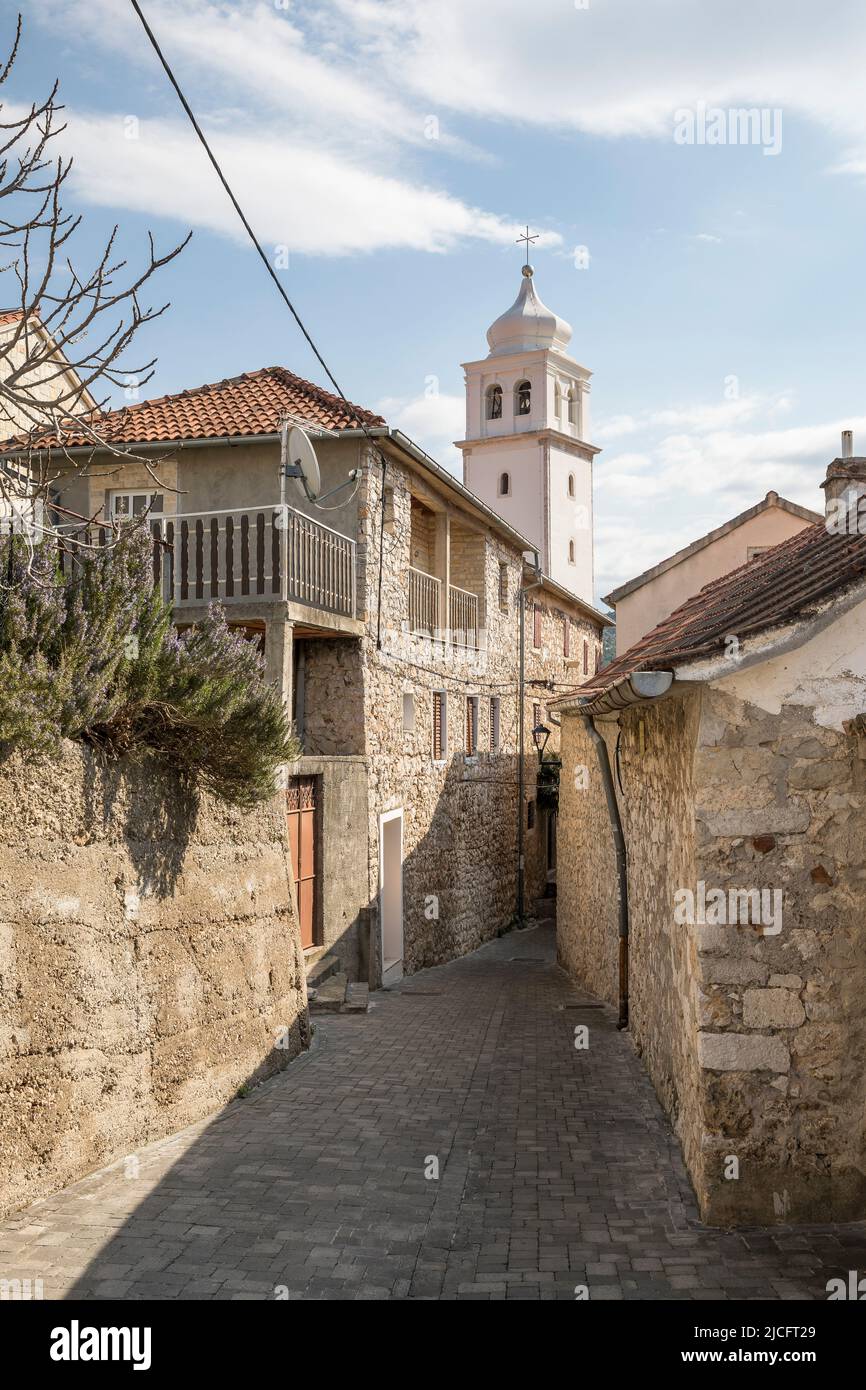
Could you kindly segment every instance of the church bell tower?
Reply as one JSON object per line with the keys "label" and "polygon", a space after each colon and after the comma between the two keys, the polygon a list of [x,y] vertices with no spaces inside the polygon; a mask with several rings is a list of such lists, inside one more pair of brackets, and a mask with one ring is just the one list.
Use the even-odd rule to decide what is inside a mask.
{"label": "church bell tower", "polygon": [[485,359],[464,363],[466,398],[466,439],[456,442],[463,455],[464,484],[528,539],[538,551],[542,571],[561,586],[594,606],[592,479],[592,460],[599,450],[588,442],[590,373],[567,352],[573,329],[542,303],[535,288],[533,266],[524,264],[520,289],[514,304],[492,324],[487,333],[489,352]]}

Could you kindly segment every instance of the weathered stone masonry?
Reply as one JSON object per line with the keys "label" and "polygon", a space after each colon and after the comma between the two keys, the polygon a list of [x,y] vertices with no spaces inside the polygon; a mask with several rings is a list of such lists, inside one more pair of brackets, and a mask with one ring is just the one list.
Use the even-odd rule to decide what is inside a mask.
{"label": "weathered stone masonry", "polygon": [[[864,1150],[866,949],[864,945],[864,760],[858,740],[818,724],[809,704],[786,703],[775,714],[737,697],[721,683],[651,705],[632,707],[620,716],[621,811],[629,855],[631,1033],[674,1124],[706,1219],[713,1224],[856,1218],[866,1213],[866,1154]],[[607,816],[595,755],[579,716],[564,717],[564,755],[559,886],[559,949],[561,962],[585,987],[614,1003],[616,995],[616,876]],[[709,889],[784,889],[782,931],[766,935],[764,925],[676,925],[673,893],[702,881]],[[614,762],[618,725],[602,718],[596,722]],[[576,787],[573,770],[583,764],[591,772],[587,790]]]}
{"label": "weathered stone masonry", "polygon": [[56,756],[34,767],[13,758],[0,773],[0,1212],[15,1209],[216,1110],[246,1084],[252,1084],[284,1066],[308,1043],[308,1022],[304,976],[289,873],[284,810],[278,799],[253,813],[240,813],[209,797],[191,798],[155,760],[106,767],[78,745],[64,744]]}

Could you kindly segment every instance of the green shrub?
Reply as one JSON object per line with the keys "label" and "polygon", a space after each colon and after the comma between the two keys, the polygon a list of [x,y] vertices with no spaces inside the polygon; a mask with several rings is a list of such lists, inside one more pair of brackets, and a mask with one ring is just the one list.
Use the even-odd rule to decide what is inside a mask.
{"label": "green shrub", "polygon": [[277,766],[298,756],[300,750],[279,694],[265,679],[263,659],[244,637],[229,630],[221,607],[212,605],[204,621],[180,636],[173,630],[171,608],[152,586],[152,540],[143,528],[126,531],[111,547],[65,554],[62,573],[56,542],[48,538],[33,549],[21,536],[6,541],[0,549],[0,740],[6,749],[48,752],[62,737],[84,740],[117,757],[150,748],[167,759],[182,776],[207,787],[234,804],[249,806],[272,794]]}

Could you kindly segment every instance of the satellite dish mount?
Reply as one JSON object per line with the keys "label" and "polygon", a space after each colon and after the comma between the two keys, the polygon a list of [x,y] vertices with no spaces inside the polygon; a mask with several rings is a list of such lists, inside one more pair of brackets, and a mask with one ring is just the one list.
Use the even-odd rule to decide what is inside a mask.
{"label": "satellite dish mount", "polygon": [[351,470],[346,481],[325,493],[321,494],[321,474],[314,446],[306,432],[298,426],[291,426],[287,420],[281,427],[281,473],[284,478],[293,478],[299,481],[309,502],[316,505],[355,482],[358,475],[358,469]]}

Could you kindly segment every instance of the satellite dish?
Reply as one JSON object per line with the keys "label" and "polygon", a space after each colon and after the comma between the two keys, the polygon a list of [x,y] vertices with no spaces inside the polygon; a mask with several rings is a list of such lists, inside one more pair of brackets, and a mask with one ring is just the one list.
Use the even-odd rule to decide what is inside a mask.
{"label": "satellite dish", "polygon": [[309,500],[314,502],[319,494],[321,483],[321,474],[315,450],[311,441],[303,429],[296,426],[289,428],[284,458],[285,474],[299,479]]}

